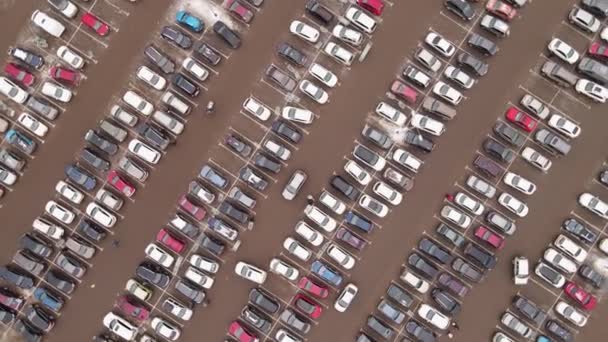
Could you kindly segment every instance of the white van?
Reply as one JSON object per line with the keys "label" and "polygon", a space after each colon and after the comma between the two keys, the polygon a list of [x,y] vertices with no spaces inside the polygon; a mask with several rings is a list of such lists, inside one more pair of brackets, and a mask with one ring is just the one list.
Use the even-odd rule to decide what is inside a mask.
{"label": "white van", "polygon": [[184,129],[184,125],[176,119],[166,113],[160,111],[156,111],[153,115],[152,118],[159,124],[176,135],[178,135],[182,133]]}
{"label": "white van", "polygon": [[49,34],[57,38],[61,37],[65,30],[65,26],[55,19],[54,19],[41,11],[37,10],[32,13],[31,19],[34,24]]}
{"label": "white van", "polygon": [[190,113],[191,107],[182,100],[176,95],[169,91],[164,93],[161,99],[165,104],[175,110],[180,114],[182,115],[186,115]]}
{"label": "white van", "polygon": [[154,109],[153,104],[148,101],[138,94],[130,90],[122,96],[123,101],[142,114],[146,116],[150,115]]}
{"label": "white van", "polygon": [[101,203],[110,209],[116,211],[120,210],[124,203],[123,199],[119,198],[114,194],[107,190],[102,188],[97,191],[95,198]]}

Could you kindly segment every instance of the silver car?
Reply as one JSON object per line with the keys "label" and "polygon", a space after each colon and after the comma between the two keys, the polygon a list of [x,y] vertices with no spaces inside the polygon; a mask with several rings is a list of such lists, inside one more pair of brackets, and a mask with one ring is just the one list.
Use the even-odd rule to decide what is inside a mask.
{"label": "silver car", "polygon": [[305,182],[307,178],[307,174],[301,170],[296,170],[292,175],[283,190],[282,195],[286,200],[293,200],[298,193]]}

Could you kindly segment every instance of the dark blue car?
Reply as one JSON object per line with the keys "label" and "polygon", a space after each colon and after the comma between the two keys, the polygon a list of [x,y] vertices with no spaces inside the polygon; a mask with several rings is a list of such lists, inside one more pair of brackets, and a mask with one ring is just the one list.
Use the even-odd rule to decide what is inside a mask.
{"label": "dark blue car", "polygon": [[340,285],[343,279],[341,275],[331,268],[322,262],[318,260],[311,265],[311,271],[320,277],[320,278],[337,287]]}
{"label": "dark blue car", "polygon": [[64,302],[63,300],[51,293],[46,289],[38,287],[34,292],[34,297],[40,304],[46,308],[55,312],[59,312],[63,306]]}
{"label": "dark blue car", "polygon": [[363,231],[367,233],[371,232],[373,228],[373,224],[371,221],[357,213],[353,211],[349,211],[346,215],[346,222],[350,225],[362,230]]}
{"label": "dark blue car", "polygon": [[87,172],[80,168],[76,166],[72,165],[67,165],[65,168],[65,173],[68,178],[73,182],[83,187],[85,190],[90,191],[94,189],[96,185],[96,179]]}

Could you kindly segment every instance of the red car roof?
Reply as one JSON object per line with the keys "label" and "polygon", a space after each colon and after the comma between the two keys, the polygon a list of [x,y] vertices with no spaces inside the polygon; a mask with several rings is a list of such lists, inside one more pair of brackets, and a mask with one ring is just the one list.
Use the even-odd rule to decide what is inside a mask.
{"label": "red car roof", "polygon": [[384,0],[358,0],[357,2],[359,6],[367,10],[375,15],[381,15],[385,5],[383,1]]}

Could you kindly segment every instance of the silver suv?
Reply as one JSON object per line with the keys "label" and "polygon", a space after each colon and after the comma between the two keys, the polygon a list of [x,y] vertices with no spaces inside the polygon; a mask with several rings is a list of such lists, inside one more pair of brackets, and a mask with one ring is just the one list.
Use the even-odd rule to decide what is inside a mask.
{"label": "silver suv", "polygon": [[240,204],[250,209],[254,208],[256,204],[256,200],[245,193],[239,188],[235,186],[235,187],[232,188],[228,194],[228,198],[229,197],[233,199]]}
{"label": "silver suv", "polygon": [[128,174],[130,176],[136,179],[141,182],[145,181],[149,175],[148,172],[134,162],[130,158],[124,157],[118,162],[118,167]]}

